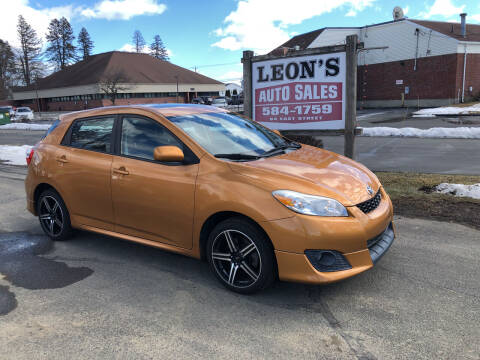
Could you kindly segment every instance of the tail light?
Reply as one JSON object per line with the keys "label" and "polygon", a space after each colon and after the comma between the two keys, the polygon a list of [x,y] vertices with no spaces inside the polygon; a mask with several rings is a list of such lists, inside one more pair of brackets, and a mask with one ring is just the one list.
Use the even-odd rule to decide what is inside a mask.
{"label": "tail light", "polygon": [[29,149],[28,149],[26,153],[26,158],[27,166],[29,165],[33,157],[35,150],[35,148],[33,147]]}

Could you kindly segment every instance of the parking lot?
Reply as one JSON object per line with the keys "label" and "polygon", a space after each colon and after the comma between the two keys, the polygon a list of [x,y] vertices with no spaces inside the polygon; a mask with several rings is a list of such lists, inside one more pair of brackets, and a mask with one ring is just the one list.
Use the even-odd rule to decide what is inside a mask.
{"label": "parking lot", "polygon": [[241,296],[225,290],[212,275],[206,263],[147,247],[104,236],[79,231],[71,241],[52,244],[43,234],[37,220],[26,211],[23,181],[26,168],[0,165],[0,323],[0,358],[199,358],[283,358],[408,359],[455,358],[478,359],[480,352],[480,261],[480,236],[477,230],[455,224],[396,217],[398,237],[387,255],[371,270],[349,280],[326,286],[313,286],[278,282],[273,288],[253,296]]}

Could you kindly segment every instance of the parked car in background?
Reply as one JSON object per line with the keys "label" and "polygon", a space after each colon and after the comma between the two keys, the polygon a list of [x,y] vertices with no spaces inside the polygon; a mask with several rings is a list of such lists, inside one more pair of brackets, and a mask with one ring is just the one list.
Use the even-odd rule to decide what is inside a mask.
{"label": "parked car in background", "polygon": [[192,99],[192,104],[205,104],[204,100],[200,97],[197,97]]}
{"label": "parked car in background", "polygon": [[243,94],[239,95],[233,95],[231,99],[231,105],[240,105],[244,103],[244,101]]}
{"label": "parked car in background", "polygon": [[11,122],[11,119],[10,110],[8,106],[2,106],[4,107],[0,107],[0,125],[3,125]]}
{"label": "parked car in background", "polygon": [[213,100],[213,98],[209,96],[201,96],[201,97],[203,100],[205,105],[211,105]]}
{"label": "parked car in background", "polygon": [[370,269],[387,251],[394,240],[393,213],[392,203],[375,175],[360,163],[328,151],[294,142],[253,121],[230,114],[225,110],[210,106],[186,104],[156,104],[99,108],[61,116],[27,156],[28,172],[25,182],[27,209],[38,217],[43,230],[52,240],[67,240],[75,228],[101,233],[206,260],[219,281],[229,289],[241,293],[250,293],[266,288],[277,279],[315,284],[324,284],[348,278]]}
{"label": "parked car in background", "polygon": [[217,107],[222,108],[226,108],[228,105],[228,103],[226,99],[227,98],[221,97],[214,99],[211,105]]}
{"label": "parked car in background", "polygon": [[18,107],[15,112],[14,119],[16,122],[31,121],[34,119],[34,115],[32,110],[28,107]]}

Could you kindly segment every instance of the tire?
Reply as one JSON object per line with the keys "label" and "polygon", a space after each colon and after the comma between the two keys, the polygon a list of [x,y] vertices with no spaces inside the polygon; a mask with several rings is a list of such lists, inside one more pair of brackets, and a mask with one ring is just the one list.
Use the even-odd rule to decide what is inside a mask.
{"label": "tire", "polygon": [[273,247],[262,231],[257,228],[254,224],[247,220],[239,217],[235,217],[223,221],[216,226],[210,234],[207,243],[207,255],[208,261],[213,272],[219,281],[226,287],[235,292],[243,294],[252,294],[268,287],[276,280],[276,263],[274,257]]}
{"label": "tire", "polygon": [[37,212],[40,224],[45,234],[55,241],[64,241],[71,237],[72,233],[72,229],[68,210],[63,200],[59,194],[51,188],[43,192],[38,199],[37,204]]}

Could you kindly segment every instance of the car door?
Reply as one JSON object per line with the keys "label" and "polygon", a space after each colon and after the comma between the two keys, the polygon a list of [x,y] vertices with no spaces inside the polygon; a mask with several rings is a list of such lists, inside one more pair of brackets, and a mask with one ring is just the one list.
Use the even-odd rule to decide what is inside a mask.
{"label": "car door", "polygon": [[82,225],[86,225],[107,230],[113,230],[114,217],[112,208],[111,187],[111,168],[113,157],[112,153],[113,147],[113,129],[116,116],[104,116],[92,118],[78,119],[72,123],[55,155],[56,166],[55,179],[59,186],[68,207],[71,216]]}
{"label": "car door", "polygon": [[[192,237],[195,183],[198,171],[198,158],[181,141],[159,122],[149,118],[130,115],[126,115],[121,117],[117,138],[116,154],[113,159],[112,170],[112,193],[116,232],[147,239],[166,243],[188,249],[192,247]],[[180,147],[184,151],[185,161],[181,163],[161,163],[153,159],[154,147],[172,145]]]}

